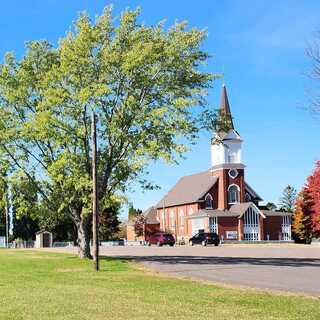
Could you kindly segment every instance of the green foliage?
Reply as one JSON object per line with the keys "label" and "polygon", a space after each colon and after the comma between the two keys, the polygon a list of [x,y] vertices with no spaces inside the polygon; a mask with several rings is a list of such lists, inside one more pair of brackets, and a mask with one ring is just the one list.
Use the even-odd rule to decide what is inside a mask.
{"label": "green foliage", "polygon": [[[143,178],[148,162],[162,159],[170,163],[178,161],[190,142],[194,141],[201,126],[196,115],[200,106],[206,109],[205,93],[214,75],[200,71],[199,67],[207,61],[209,55],[200,49],[207,32],[193,28],[188,30],[186,22],[176,23],[168,29],[161,23],[154,26],[147,26],[139,23],[139,11],[125,10],[115,24],[109,6],[93,23],[85,13],[81,15],[70,32],[60,40],[58,47],[54,48],[46,41],[35,41],[27,43],[27,50],[22,59],[18,60],[10,53],[0,67],[0,151],[10,162],[12,171],[19,170],[29,179],[32,192],[36,189],[40,200],[37,209],[47,220],[47,224],[54,220],[55,215],[70,216],[79,229],[81,224],[87,224],[91,213],[91,138],[90,133],[91,113],[94,109],[99,119],[97,128],[98,146],[98,184],[100,208],[116,195],[121,196],[133,182],[140,181],[145,189],[153,186]],[[18,207],[21,212],[33,210],[21,199],[22,204]],[[87,247],[89,243],[89,233],[78,235],[85,236]]]}
{"label": "green foliage", "polygon": [[276,210],[277,208],[277,207],[273,202],[269,202],[266,204],[266,208],[269,210]]}
{"label": "green foliage", "polygon": [[13,215],[13,235],[12,239],[21,239],[26,241],[29,240],[35,240],[36,236],[36,232],[39,231],[39,227],[38,222],[27,215],[23,215],[18,218],[17,219],[15,215]]}
{"label": "green foliage", "polygon": [[120,230],[120,222],[118,218],[118,217],[120,213],[121,203],[119,202],[114,201],[113,203],[106,207],[101,210],[100,209],[99,218],[99,239],[103,241],[106,241],[111,240],[117,237],[117,234]]}
{"label": "green foliage", "polygon": [[281,196],[279,205],[281,211],[290,212],[294,212],[295,204],[297,196],[297,192],[295,188],[289,185],[283,190],[282,196]]}
{"label": "green foliage", "polygon": [[131,220],[137,217],[142,214],[142,210],[140,209],[135,209],[132,204],[129,206],[128,215],[128,220]]}

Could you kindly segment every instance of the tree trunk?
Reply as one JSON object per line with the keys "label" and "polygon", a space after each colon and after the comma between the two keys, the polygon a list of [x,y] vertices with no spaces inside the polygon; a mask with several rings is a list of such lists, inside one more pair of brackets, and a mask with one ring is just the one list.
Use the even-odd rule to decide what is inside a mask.
{"label": "tree trunk", "polygon": [[81,217],[80,221],[76,223],[77,229],[77,234],[78,254],[79,258],[85,259],[86,258],[92,259],[91,253],[90,250],[90,243],[91,233],[90,222],[89,224],[90,219],[88,217],[84,218]]}

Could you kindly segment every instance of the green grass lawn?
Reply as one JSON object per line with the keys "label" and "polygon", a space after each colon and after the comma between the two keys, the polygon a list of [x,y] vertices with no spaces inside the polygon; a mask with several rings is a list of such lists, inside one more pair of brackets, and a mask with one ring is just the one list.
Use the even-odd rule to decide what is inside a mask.
{"label": "green grass lawn", "polygon": [[51,319],[110,319],[114,320],[123,319],[225,319],[230,320],[287,319],[320,319],[320,299],[289,296],[282,296],[246,290],[227,288],[190,281],[163,277],[158,276],[150,272],[139,270],[131,264],[120,260],[102,261],[101,266],[102,271],[98,273],[93,272],[91,261],[83,261],[71,255],[29,251],[0,250],[0,319],[46,320]]}

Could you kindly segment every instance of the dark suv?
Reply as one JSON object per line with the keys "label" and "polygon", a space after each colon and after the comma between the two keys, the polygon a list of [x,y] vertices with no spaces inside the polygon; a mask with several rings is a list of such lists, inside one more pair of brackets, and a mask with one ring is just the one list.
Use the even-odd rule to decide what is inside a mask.
{"label": "dark suv", "polygon": [[220,240],[218,234],[214,233],[208,233],[202,232],[195,235],[191,238],[189,239],[189,243],[191,246],[195,244],[202,244],[200,245],[205,246],[208,244],[213,244],[216,246],[218,246],[220,242]]}
{"label": "dark suv", "polygon": [[148,245],[154,244],[158,246],[167,245],[174,246],[175,242],[174,236],[168,233],[156,233],[152,235],[151,235],[148,240]]}

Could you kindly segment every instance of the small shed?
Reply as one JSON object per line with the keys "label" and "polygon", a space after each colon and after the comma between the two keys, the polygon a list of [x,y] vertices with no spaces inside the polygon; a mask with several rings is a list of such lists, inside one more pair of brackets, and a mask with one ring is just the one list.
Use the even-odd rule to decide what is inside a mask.
{"label": "small shed", "polygon": [[43,248],[52,247],[53,243],[53,238],[52,233],[48,231],[43,230],[36,233],[36,238],[35,247],[38,248]]}

